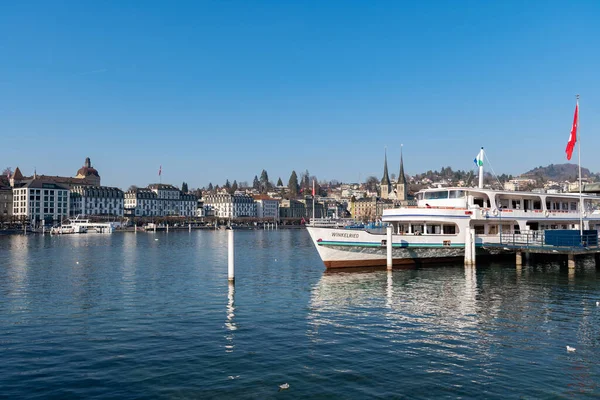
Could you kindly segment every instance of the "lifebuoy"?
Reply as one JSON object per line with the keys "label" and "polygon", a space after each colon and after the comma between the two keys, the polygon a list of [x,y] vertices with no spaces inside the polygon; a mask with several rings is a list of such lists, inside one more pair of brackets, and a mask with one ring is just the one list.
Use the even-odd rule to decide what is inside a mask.
{"label": "lifebuoy", "polygon": [[492,212],[492,213],[494,216],[498,216],[499,212],[499,211],[496,207]]}
{"label": "lifebuoy", "polygon": [[546,211],[545,209],[544,214],[547,218],[548,217],[550,213],[547,209]]}

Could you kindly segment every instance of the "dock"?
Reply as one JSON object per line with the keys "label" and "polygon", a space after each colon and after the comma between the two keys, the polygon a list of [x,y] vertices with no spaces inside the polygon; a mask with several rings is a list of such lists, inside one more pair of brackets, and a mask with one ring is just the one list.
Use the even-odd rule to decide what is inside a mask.
{"label": "dock", "polygon": [[576,258],[586,256],[594,256],[596,266],[600,266],[600,249],[598,232],[595,230],[585,230],[582,235],[578,230],[548,230],[544,231],[529,231],[521,233],[507,234],[502,234],[497,243],[485,241],[480,246],[485,249],[501,249],[506,252],[514,252],[517,266],[522,266],[523,254],[527,260],[533,254],[539,254],[567,258],[567,263],[569,268],[575,268],[576,262]]}

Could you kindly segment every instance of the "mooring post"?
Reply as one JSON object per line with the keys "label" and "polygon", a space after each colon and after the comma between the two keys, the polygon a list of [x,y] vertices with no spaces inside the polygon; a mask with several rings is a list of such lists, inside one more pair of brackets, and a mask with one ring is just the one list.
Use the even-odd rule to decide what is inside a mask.
{"label": "mooring post", "polygon": [[475,229],[472,228],[470,231],[471,239],[471,251],[472,265],[476,265],[476,236]]}
{"label": "mooring post", "polygon": [[467,266],[471,266],[475,264],[475,242],[474,244],[475,238],[474,229],[467,229],[465,232],[465,245],[464,243],[465,248],[464,265]]}
{"label": "mooring post", "polygon": [[191,232],[191,223],[189,223],[188,226],[188,231]]}
{"label": "mooring post", "polygon": [[568,266],[569,270],[573,269],[574,271],[575,267],[575,258],[573,253],[569,253],[568,256]]}
{"label": "mooring post", "polygon": [[166,227],[166,231],[168,234],[169,230],[169,225],[167,222]]}
{"label": "mooring post", "polygon": [[522,265],[522,252],[521,250],[517,250],[516,255],[516,265],[517,267],[521,267]]}
{"label": "mooring post", "polygon": [[387,264],[386,264],[388,269],[392,269],[393,264],[392,251],[392,245],[393,247],[392,238],[392,226],[388,225],[386,231],[387,229],[387,236],[386,234],[387,240],[386,239],[387,251]]}
{"label": "mooring post", "polygon": [[229,229],[228,234],[228,279],[231,284],[235,281],[234,270],[234,233],[233,229]]}
{"label": "mooring post", "polygon": [[153,232],[156,233],[156,224],[154,224],[153,227]]}

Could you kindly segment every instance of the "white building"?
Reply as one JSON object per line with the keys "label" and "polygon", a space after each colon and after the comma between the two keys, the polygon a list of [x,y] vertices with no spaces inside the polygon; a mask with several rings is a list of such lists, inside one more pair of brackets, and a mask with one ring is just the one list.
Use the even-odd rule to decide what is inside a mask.
{"label": "white building", "polygon": [[275,220],[279,220],[279,201],[273,198],[266,195],[254,195],[253,198],[255,202],[256,206],[256,216],[260,219]]}
{"label": "white building", "polygon": [[128,216],[144,217],[157,216],[157,197],[156,193],[148,189],[142,188],[137,188],[137,189],[129,191],[124,194],[124,207],[127,212]]}
{"label": "white building", "polygon": [[244,194],[233,194],[235,195],[219,193],[206,195],[204,199],[204,207],[209,207],[214,210],[214,215],[218,217],[227,218],[252,217],[256,218],[256,206],[254,200],[251,196]]}
{"label": "white building", "polygon": [[75,186],[71,188],[70,205],[70,216],[74,217],[79,215],[84,216],[98,215],[109,216],[122,217],[124,213],[124,194],[122,190],[114,187],[92,186]]}
{"label": "white building", "polygon": [[61,221],[69,215],[70,194],[69,189],[65,186],[48,181],[34,178],[30,180],[25,180],[17,184],[13,188],[13,215],[16,217],[24,217],[32,221],[44,221],[48,223]]}
{"label": "white building", "polygon": [[179,189],[171,185],[165,184],[153,184],[143,189],[138,189],[125,193],[125,209],[128,210],[128,215],[137,216],[179,216],[192,217],[197,215],[197,199],[195,195],[182,193]]}

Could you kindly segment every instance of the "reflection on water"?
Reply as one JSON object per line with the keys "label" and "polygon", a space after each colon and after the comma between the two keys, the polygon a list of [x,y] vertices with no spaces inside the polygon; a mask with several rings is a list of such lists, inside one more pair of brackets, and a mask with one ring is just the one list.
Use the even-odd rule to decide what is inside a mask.
{"label": "reflection on water", "polygon": [[[451,265],[411,269],[326,272],[306,231],[272,231],[240,232],[236,234],[236,286],[227,284],[227,235],[226,231],[63,236],[0,237],[0,338],[1,347],[0,380],[3,395],[10,398],[93,398],[270,398],[281,395],[309,398],[516,398],[582,397],[597,394],[600,377],[600,306],[600,287],[595,266],[587,262],[570,272],[565,265],[533,262],[520,268],[505,264],[467,268]],[[289,382],[290,389],[278,395],[279,384]],[[575,353],[566,353],[566,344],[578,349]]]}
{"label": "reflection on water", "polygon": [[[446,379],[449,385],[460,376],[467,376],[483,389],[493,382],[511,382],[515,385],[528,383],[529,377],[525,373],[531,366],[548,387],[539,393],[570,393],[572,384],[585,393],[595,390],[600,371],[593,363],[593,358],[600,353],[600,308],[589,311],[598,296],[595,267],[588,262],[575,273],[557,265],[550,264],[517,268],[448,266],[409,270],[358,272],[328,272],[313,286],[307,336],[318,349],[339,345],[341,337],[351,337],[355,347],[360,348],[377,345],[380,362],[413,364],[414,380]],[[576,360],[564,352],[566,343],[577,343],[584,348],[577,350]],[[573,366],[561,384],[553,382],[569,364]]]}
{"label": "reflection on water", "polygon": [[235,317],[235,304],[234,300],[235,294],[235,287],[233,283],[229,281],[228,290],[228,301],[226,309],[226,318],[225,327],[227,331],[225,338],[227,342],[225,348],[228,353],[233,351],[234,347],[234,337],[237,327],[234,319]]}

